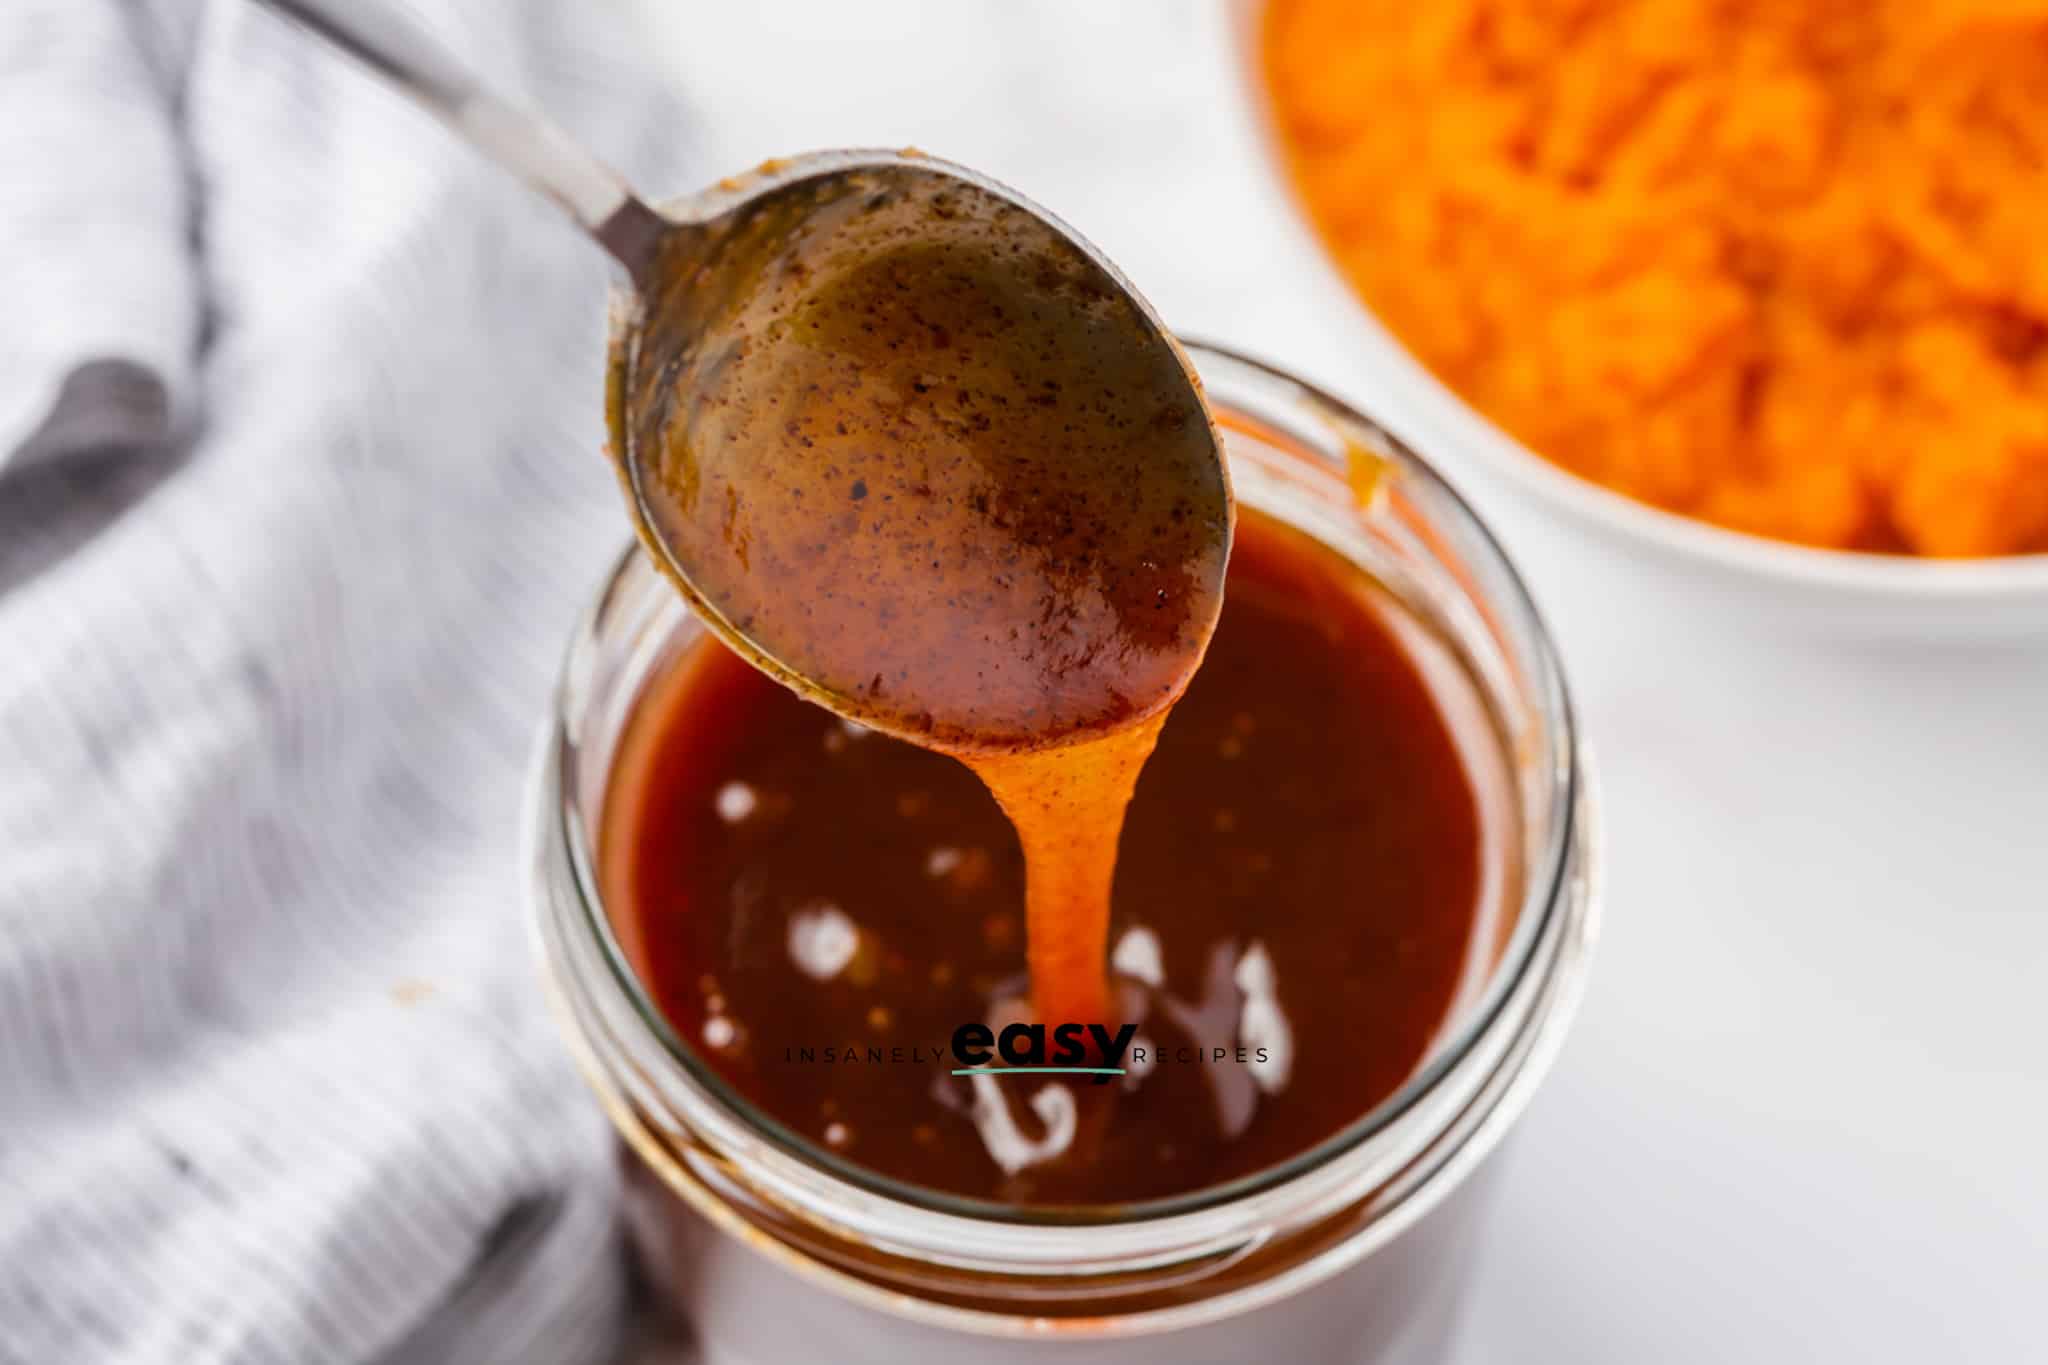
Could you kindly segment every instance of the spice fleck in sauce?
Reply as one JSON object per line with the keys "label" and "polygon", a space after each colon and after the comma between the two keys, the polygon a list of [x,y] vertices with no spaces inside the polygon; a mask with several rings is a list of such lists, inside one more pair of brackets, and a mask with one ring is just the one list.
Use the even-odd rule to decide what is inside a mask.
{"label": "spice fleck in sauce", "polygon": [[[1240,515],[1224,608],[1204,665],[1164,723],[1124,822],[1109,923],[1119,1016],[1137,1027],[1126,1075],[1098,1087],[1084,1077],[958,1077],[948,1043],[961,1024],[1022,1016],[1027,967],[1023,854],[1009,821],[970,771],[940,754],[851,725],[780,687],[712,641],[696,644],[649,686],[615,764],[600,853],[602,893],[630,959],[676,1033],[748,1100],[785,1127],[879,1174],[945,1193],[1025,1204],[1101,1205],[1184,1194],[1282,1163],[1353,1123],[1412,1074],[1469,983],[1495,831],[1439,693],[1394,625],[1398,608],[1357,568],[1302,533],[1248,509]],[[1106,868],[1115,822],[1100,813],[1068,825]]]}
{"label": "spice fleck in sauce", "polygon": [[1021,831],[1028,867],[1028,937],[1038,1013],[1047,1020],[1105,1021],[1115,1013],[1105,974],[1108,893],[1122,812],[1164,715],[1198,666],[1216,618],[1231,529],[1230,493],[1211,425],[1185,364],[1102,263],[1033,215],[970,183],[897,178],[884,168],[850,181],[821,182],[820,200],[777,200],[712,243],[687,244],[695,268],[667,282],[651,328],[614,389],[615,445],[659,454],[636,465],[648,533],[682,567],[686,594],[758,648],[752,661],[838,710],[969,762]]}

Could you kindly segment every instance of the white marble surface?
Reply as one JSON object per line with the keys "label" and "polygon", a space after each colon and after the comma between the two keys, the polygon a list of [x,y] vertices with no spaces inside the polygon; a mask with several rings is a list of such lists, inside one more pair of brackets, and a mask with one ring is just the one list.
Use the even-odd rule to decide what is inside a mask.
{"label": "white marble surface", "polygon": [[[1563,637],[1570,675],[1602,768],[1610,871],[1605,939],[1577,1031],[1520,1133],[1462,1343],[1460,1362],[2012,1361],[2048,1358],[2048,649],[1880,646],[1772,635],[1739,611],[1673,594],[1505,496],[1477,488]],[[934,0],[930,3],[671,5],[660,54],[690,90],[714,166],[736,168],[773,153],[831,144],[914,144],[990,171],[1055,209],[1109,251],[1179,329],[1263,354],[1400,423],[1401,395],[1356,364],[1361,328],[1350,303],[1262,172],[1222,9],[1190,0]]]}

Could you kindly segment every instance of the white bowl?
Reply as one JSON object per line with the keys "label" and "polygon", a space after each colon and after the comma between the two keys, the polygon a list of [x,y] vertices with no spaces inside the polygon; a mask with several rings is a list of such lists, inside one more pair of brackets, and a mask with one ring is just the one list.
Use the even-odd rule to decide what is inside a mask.
{"label": "white bowl", "polygon": [[[1345,290],[1366,323],[1357,363],[1381,391],[1399,394],[1401,411],[1395,424],[1410,441],[1455,474],[1475,474],[1527,501],[1572,532],[1589,534],[1627,570],[1654,575],[1682,594],[1734,599],[1722,605],[1800,629],[1872,637],[2048,639],[2048,553],[1972,560],[1937,560],[1825,550],[1755,536],[1658,509],[1591,482],[1537,455],[1470,405],[1415,358],[1345,282]],[[1284,167],[1258,56],[1260,0],[1233,0],[1231,20],[1238,71],[1269,188],[1286,200],[1293,218],[1335,275],[1339,273]]]}

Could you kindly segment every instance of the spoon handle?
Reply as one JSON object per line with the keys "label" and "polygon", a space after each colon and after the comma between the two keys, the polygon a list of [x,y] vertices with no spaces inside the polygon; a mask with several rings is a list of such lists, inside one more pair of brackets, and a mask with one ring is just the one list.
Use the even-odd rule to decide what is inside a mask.
{"label": "spoon handle", "polygon": [[668,223],[634,193],[622,177],[546,119],[513,105],[482,85],[462,61],[416,24],[381,4],[354,0],[260,0],[267,7],[294,20],[374,70],[441,119],[476,150],[561,206],[581,227],[622,264],[637,282],[645,277]]}

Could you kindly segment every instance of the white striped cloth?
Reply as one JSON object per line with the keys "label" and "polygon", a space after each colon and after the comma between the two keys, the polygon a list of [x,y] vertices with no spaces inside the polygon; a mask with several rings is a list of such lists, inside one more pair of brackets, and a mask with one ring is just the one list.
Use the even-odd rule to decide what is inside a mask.
{"label": "white striped cloth", "polygon": [[[598,449],[605,262],[547,209],[380,85],[245,0],[7,0],[0,22],[0,1360],[12,1365],[244,1362],[580,1362],[612,1357],[623,1292],[609,1135],[560,1048],[529,962],[517,851],[522,766],[569,625],[627,526]],[[621,0],[413,0],[422,17],[503,87],[544,108],[657,190],[684,186],[683,116],[636,61],[647,38]]]}

